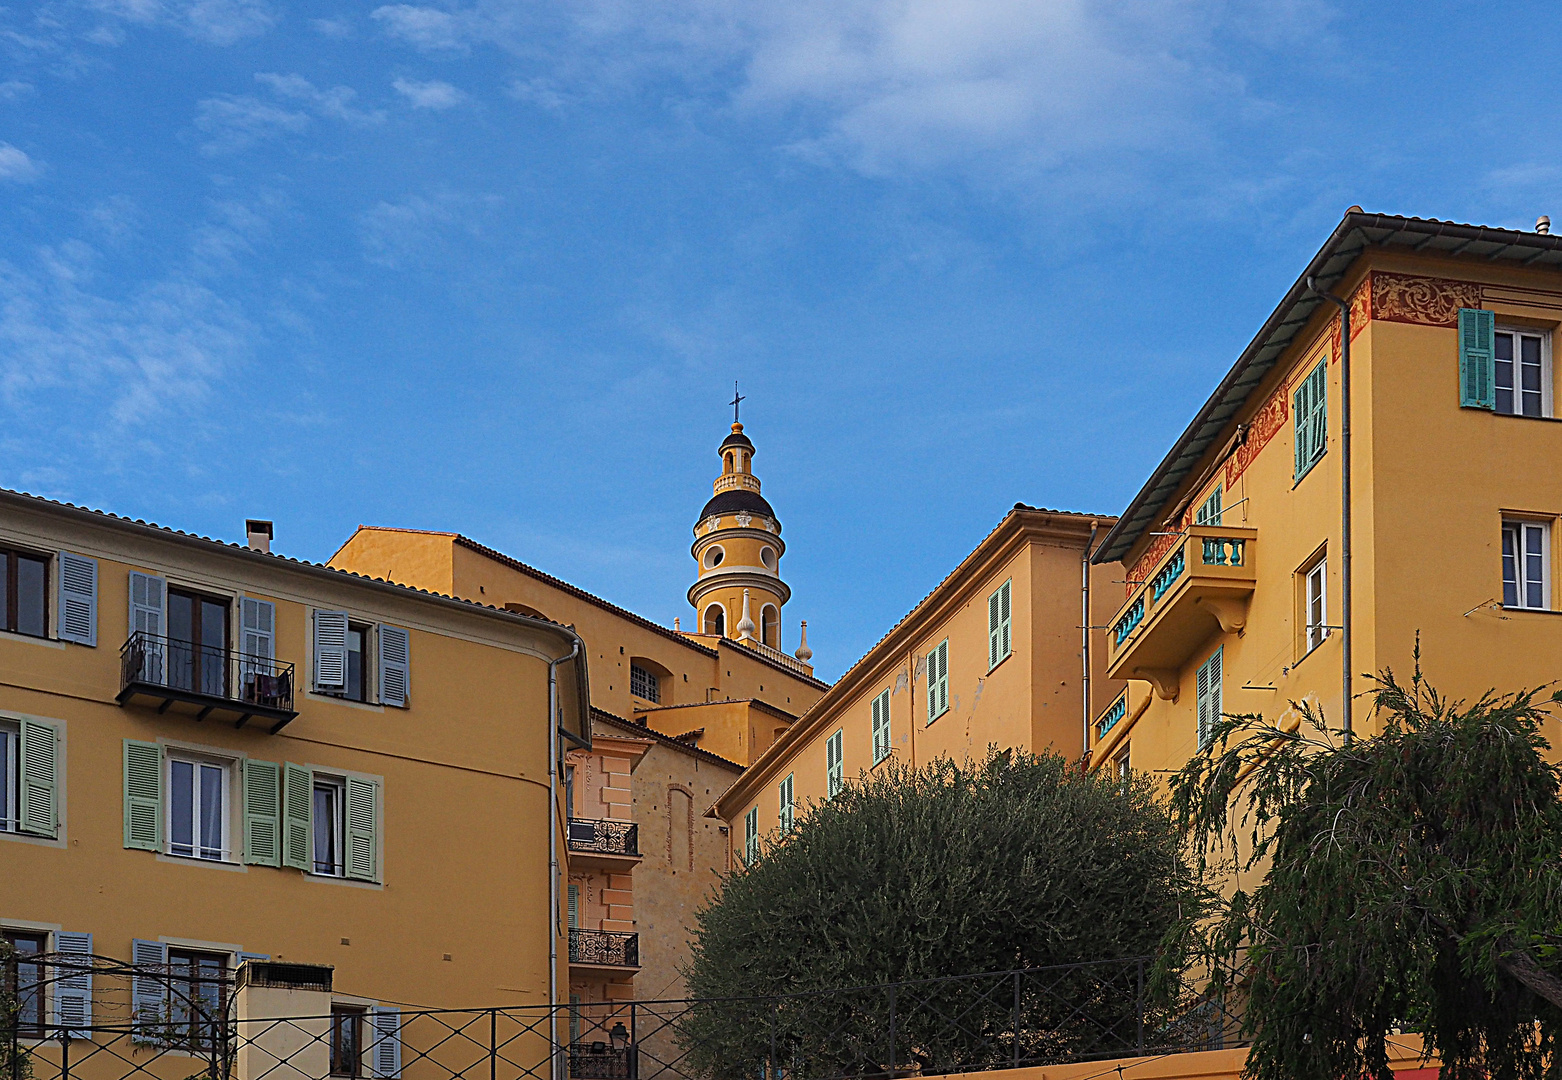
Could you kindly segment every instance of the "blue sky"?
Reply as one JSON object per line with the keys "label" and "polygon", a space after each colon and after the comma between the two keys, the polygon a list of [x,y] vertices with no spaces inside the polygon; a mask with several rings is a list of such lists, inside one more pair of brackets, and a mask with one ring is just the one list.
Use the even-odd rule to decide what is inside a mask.
{"label": "blue sky", "polygon": [[458,530],[664,623],[688,614],[691,527],[716,471],[733,379],[741,380],[760,474],[788,539],[786,645],[806,617],[821,676],[838,676],[1016,503],[1119,512],[1348,206],[1519,227],[1562,211],[1552,134],[1561,101],[1542,43],[1555,11],[1537,4],[1342,5],[1304,0],[532,0],[290,5],[278,0],[99,0],[0,7],[0,484],[234,540],[246,516],[275,518],[278,551],[323,560],[361,523]]}

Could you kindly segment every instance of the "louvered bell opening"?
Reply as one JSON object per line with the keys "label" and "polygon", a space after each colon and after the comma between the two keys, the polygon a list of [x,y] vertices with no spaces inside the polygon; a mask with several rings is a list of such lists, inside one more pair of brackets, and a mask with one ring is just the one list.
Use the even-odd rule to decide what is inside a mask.
{"label": "louvered bell opening", "polygon": [[334,967],[329,965],[298,964],[263,961],[249,961],[240,967],[237,979],[237,987],[257,987],[314,991],[330,993],[332,989]]}

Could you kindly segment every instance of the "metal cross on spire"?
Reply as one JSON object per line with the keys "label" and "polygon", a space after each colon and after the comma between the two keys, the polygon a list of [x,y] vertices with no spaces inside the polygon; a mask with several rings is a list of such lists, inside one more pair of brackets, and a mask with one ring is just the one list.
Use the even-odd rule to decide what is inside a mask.
{"label": "metal cross on spire", "polygon": [[735,396],[731,403],[734,408],[734,423],[739,423],[739,409],[741,401],[746,399],[744,396],[738,393],[738,383],[735,379],[734,386]]}

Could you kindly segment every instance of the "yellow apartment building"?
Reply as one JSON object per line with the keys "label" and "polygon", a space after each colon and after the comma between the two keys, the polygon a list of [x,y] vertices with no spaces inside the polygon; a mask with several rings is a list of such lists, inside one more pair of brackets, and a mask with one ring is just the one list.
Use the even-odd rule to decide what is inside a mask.
{"label": "yellow apartment building", "polygon": [[[1389,668],[1408,679],[1418,632],[1425,675],[1444,695],[1474,699],[1486,690],[1538,686],[1562,675],[1557,529],[1562,509],[1562,425],[1557,422],[1553,341],[1562,311],[1562,236],[1360,212],[1350,209],[1102,542],[1094,558],[1130,567],[1108,634],[1107,674],[1128,687],[1103,705],[1092,728],[1092,766],[1169,771],[1188,760],[1220,714],[1259,713],[1284,721],[1289,702],[1313,701],[1337,729],[1344,719],[1341,310],[1309,289],[1308,280],[1350,305],[1352,694],[1371,690],[1363,675]],[[1350,720],[1356,733],[1374,733],[1370,704],[1357,697]]]}
{"label": "yellow apartment building", "polygon": [[860,660],[806,714],[758,758],[717,802],[714,812],[728,825],[735,865],[752,860],[766,839],[785,832],[809,805],[825,801],[846,784],[894,759],[915,766],[943,756],[958,760],[982,757],[990,745],[1034,751],[1051,749],[1075,759],[1085,751],[1089,701],[1114,698],[1122,683],[1109,679],[1100,629],[1117,603],[1113,582],[1122,580],[1121,566],[1088,563],[1092,541],[1115,524],[1112,518],[1015,506],[975,550]]}
{"label": "yellow apartment building", "polygon": [[[553,778],[550,709],[568,745],[589,746],[587,661],[580,637],[559,624],[269,554],[270,524],[253,521],[244,547],[13,492],[0,490],[0,935],[21,954],[90,952],[171,973],[172,982],[225,996],[232,971],[247,958],[330,966],[334,1008],[345,1010],[544,1004],[567,976],[563,919],[550,884],[565,844],[564,786]],[[61,983],[30,999],[22,1024],[92,1023],[95,990]],[[156,1008],[168,984],[137,980],[135,1006]]]}

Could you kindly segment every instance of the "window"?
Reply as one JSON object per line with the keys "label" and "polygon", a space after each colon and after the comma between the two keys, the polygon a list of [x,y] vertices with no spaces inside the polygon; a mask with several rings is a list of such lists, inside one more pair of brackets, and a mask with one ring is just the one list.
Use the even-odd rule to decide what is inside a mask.
{"label": "window", "polygon": [[763,546],[760,553],[762,563],[766,568],[774,569],[776,565],[776,557],[774,549],[768,546]]}
{"label": "window", "polygon": [[1219,648],[1198,668],[1196,700],[1198,749],[1202,750],[1207,747],[1212,737],[1214,728],[1222,713],[1222,674],[1223,648]]}
{"label": "window", "polygon": [[826,739],[827,797],[833,797],[843,789],[844,782],[843,747],[843,730],[838,730]]}
{"label": "window", "polygon": [[53,838],[57,835],[58,733],[53,726],[35,721],[23,720],[15,723],[0,723],[0,832],[22,833]]}
{"label": "window", "polygon": [[1126,744],[1120,753],[1114,759],[1114,769],[1121,788],[1126,790],[1131,781],[1130,747]]}
{"label": "window", "polygon": [[1295,464],[1294,479],[1299,481],[1326,452],[1327,402],[1326,382],[1328,361],[1324,358],[1301,382],[1293,394],[1293,409]]}
{"label": "window", "polygon": [[1549,527],[1543,523],[1515,521],[1502,523],[1503,605],[1510,608],[1549,609],[1549,588],[1547,574]]}
{"label": "window", "polygon": [[791,830],[793,823],[794,808],[793,795],[793,775],[789,774],[779,785],[779,802],[778,825],[779,832],[784,835]]}
{"label": "window", "polygon": [[208,1050],[221,1033],[226,1021],[228,980],[228,954],[169,947],[168,951],[169,991],[168,1002],[169,1044],[177,1048],[198,1051]]}
{"label": "window", "polygon": [[367,667],[365,661],[370,630],[370,626],[349,622],[346,637],[346,677],[344,697],[350,700],[362,702],[368,700]]}
{"label": "window", "polygon": [[779,615],[778,610],[774,605],[766,604],[761,608],[761,641],[764,645],[774,648],[779,648]]}
{"label": "window", "polygon": [[948,710],[948,640],[946,639],[929,653],[926,659],[927,685],[927,719],[930,724]]}
{"label": "window", "polygon": [[168,764],[169,792],[168,798],[169,818],[168,852],[173,855],[225,862],[229,857],[227,792],[228,786],[228,766],[207,761],[171,757]]}
{"label": "window", "polygon": [[1533,417],[1550,416],[1550,378],[1549,333],[1498,328],[1494,335],[1494,410],[1499,413]]}
{"label": "window", "polygon": [[654,703],[659,702],[659,681],[658,676],[640,665],[631,664],[630,673],[630,688],[633,695]]}
{"label": "window", "polygon": [[343,854],[345,825],[344,802],[344,781],[315,774],[313,784],[312,821],[312,869],[315,874],[341,877],[345,872]]}
{"label": "window", "polygon": [[722,547],[718,545],[713,545],[705,550],[703,560],[704,566],[708,569],[712,569],[720,565],[724,560],[724,551]]}
{"label": "window", "polygon": [[14,954],[0,971],[0,985],[8,997],[14,998],[17,1005],[17,1023],[22,1037],[41,1037],[45,1003],[44,982],[40,965],[28,962],[28,957],[44,953],[47,948],[45,934],[5,929],[0,931],[0,940],[9,946]]}
{"label": "window", "polygon": [[750,808],[745,817],[745,836],[744,857],[747,865],[752,866],[759,859],[759,839],[757,815],[758,811],[757,806]]}
{"label": "window", "polygon": [[890,709],[890,691],[885,690],[872,701],[872,760],[874,767],[890,756],[892,747]]}
{"label": "window", "polygon": [[1326,563],[1321,560],[1305,573],[1304,594],[1304,644],[1306,652],[1310,652],[1323,642],[1328,635],[1326,592]]}
{"label": "window", "polygon": [[725,630],[724,609],[718,604],[712,604],[705,610],[703,631],[705,635],[717,636],[725,636]]}
{"label": "window", "polygon": [[1218,526],[1222,525],[1222,486],[1217,484],[1212,493],[1197,510],[1195,517],[1195,524]]}
{"label": "window", "polygon": [[1011,589],[1012,581],[1006,581],[989,599],[989,670],[993,669],[1011,654],[1012,635],[1011,630]]}
{"label": "window", "polygon": [[364,1009],[357,1007],[332,1004],[331,1015],[330,1071],[332,1076],[357,1078],[361,1075],[362,1069]]}
{"label": "window", "polygon": [[227,697],[228,602],[170,588],[167,592],[168,686],[210,696]]}
{"label": "window", "polygon": [[46,637],[48,628],[46,589],[48,559],[44,556],[0,549],[0,629],[36,637]]}

